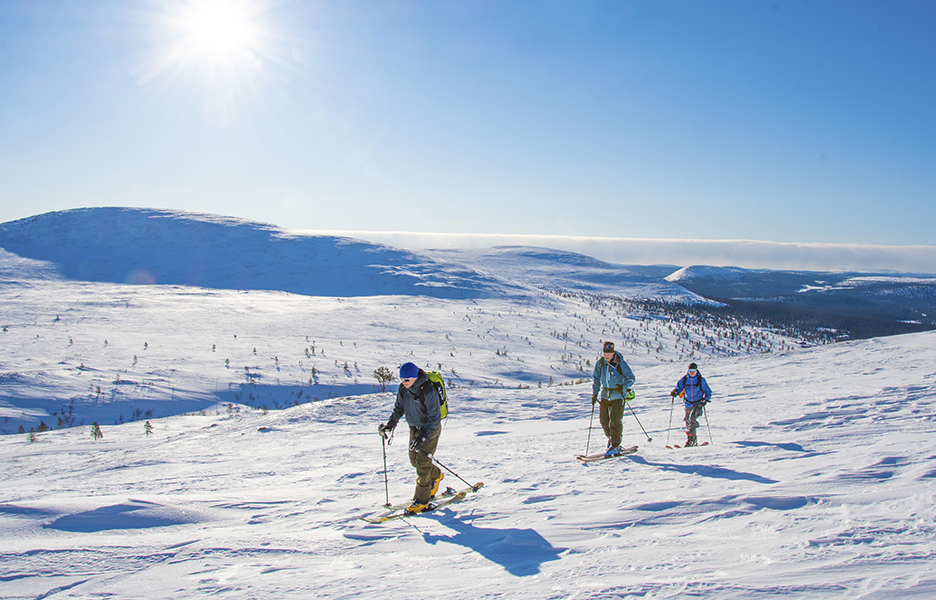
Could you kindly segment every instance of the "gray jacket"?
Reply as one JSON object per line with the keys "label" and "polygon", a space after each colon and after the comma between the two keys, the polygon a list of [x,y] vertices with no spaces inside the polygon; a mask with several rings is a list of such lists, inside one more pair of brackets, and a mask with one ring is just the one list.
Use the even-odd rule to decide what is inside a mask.
{"label": "gray jacket", "polygon": [[420,369],[415,383],[408,389],[401,383],[398,388],[397,396],[391,416],[392,420],[396,422],[404,415],[409,426],[422,429],[428,437],[441,427],[441,419],[440,410],[441,400],[435,388],[424,371]]}

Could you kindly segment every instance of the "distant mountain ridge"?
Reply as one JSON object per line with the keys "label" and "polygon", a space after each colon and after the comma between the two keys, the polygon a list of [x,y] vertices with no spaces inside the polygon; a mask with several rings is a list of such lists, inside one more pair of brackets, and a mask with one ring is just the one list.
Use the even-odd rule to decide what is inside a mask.
{"label": "distant mountain ridge", "polygon": [[342,237],[298,235],[272,225],[219,216],[165,210],[124,208],[87,208],[48,213],[0,225],[0,247],[19,256],[51,263],[68,279],[104,282],[140,284],[187,285],[224,289],[253,289],[278,290],[313,296],[409,295],[417,294],[453,298],[483,296],[502,292],[510,283],[449,265],[444,268],[420,254]]}
{"label": "distant mountain ridge", "polygon": [[[732,267],[690,266],[672,273],[666,279],[708,298],[731,303],[735,306],[759,304],[798,311],[798,318],[819,316],[828,323],[827,327],[850,329],[854,334],[857,327],[865,327],[855,321],[888,321],[930,329],[936,326],[936,276],[876,273],[785,271],[757,270]],[[868,335],[884,335],[883,331],[871,324]],[[919,330],[910,326],[907,331]]]}
{"label": "distant mountain ridge", "polygon": [[[9,278],[29,265],[29,272],[84,281],[137,284],[184,285],[223,289],[276,290],[311,296],[423,295],[439,298],[471,298],[521,294],[532,287],[559,287],[639,297],[665,297],[703,300],[674,283],[629,272],[626,268],[572,253],[542,249],[494,249],[479,253],[451,251],[411,251],[343,237],[299,233],[268,224],[221,216],[167,210],[110,207],[74,209],[49,213],[0,224],[0,247],[7,253],[0,257],[0,273]],[[561,277],[547,276],[561,272]]]}

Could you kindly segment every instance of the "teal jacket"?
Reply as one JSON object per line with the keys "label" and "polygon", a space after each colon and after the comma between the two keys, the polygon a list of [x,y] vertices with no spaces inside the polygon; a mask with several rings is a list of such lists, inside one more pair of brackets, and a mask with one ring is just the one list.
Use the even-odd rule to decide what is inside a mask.
{"label": "teal jacket", "polygon": [[593,375],[593,395],[598,395],[601,391],[601,398],[607,400],[624,400],[624,395],[627,389],[631,388],[636,383],[636,377],[619,352],[615,353],[610,363],[602,356],[596,363]]}

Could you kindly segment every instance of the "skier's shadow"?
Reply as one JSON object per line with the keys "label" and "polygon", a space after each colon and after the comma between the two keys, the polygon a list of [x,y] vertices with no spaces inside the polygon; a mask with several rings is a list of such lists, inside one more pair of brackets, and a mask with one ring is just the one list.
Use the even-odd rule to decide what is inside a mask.
{"label": "skier's shadow", "polygon": [[651,462],[644,458],[636,455],[631,457],[632,462],[650,466],[658,467],[667,471],[674,471],[686,474],[694,474],[712,478],[734,480],[746,480],[764,484],[775,484],[779,481],[751,473],[743,472],[725,468],[706,465],[679,464]]}
{"label": "skier's shadow", "polygon": [[425,541],[432,544],[440,541],[464,546],[476,552],[491,561],[501,565],[511,574],[520,577],[524,577],[538,574],[543,563],[559,559],[559,555],[566,550],[554,547],[534,529],[485,529],[453,517],[442,521],[448,527],[455,530],[456,534],[448,536],[423,533]]}

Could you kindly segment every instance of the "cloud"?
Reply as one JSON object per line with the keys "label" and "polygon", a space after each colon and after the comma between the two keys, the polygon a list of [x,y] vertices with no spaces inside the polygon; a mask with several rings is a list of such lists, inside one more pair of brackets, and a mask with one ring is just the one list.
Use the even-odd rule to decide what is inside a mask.
{"label": "cloud", "polygon": [[515,245],[544,247],[581,253],[610,263],[644,265],[666,264],[681,266],[702,265],[791,270],[836,271],[841,270],[871,272],[936,273],[936,246],[898,246],[808,243],[786,243],[744,240],[696,240],[613,238],[574,236],[488,234],[457,234],[402,232],[332,231],[304,231],[309,233],[345,236],[407,249],[470,249]]}

